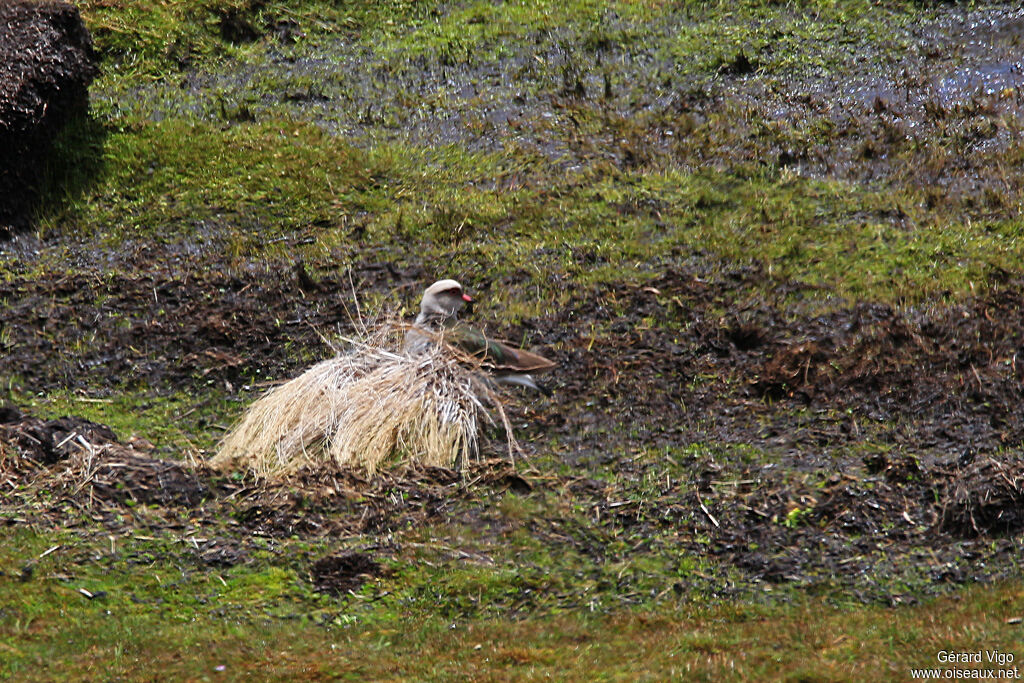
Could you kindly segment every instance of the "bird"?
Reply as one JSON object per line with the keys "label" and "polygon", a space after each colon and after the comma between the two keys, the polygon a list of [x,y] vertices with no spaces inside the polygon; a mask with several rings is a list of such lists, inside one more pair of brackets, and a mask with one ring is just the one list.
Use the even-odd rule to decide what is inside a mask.
{"label": "bird", "polygon": [[404,347],[407,353],[421,352],[440,339],[479,360],[491,380],[496,384],[520,386],[535,390],[550,396],[550,391],[540,385],[533,379],[532,374],[546,372],[556,367],[556,363],[535,353],[514,347],[506,342],[490,338],[482,332],[457,320],[462,309],[474,302],[457,280],[443,279],[434,283],[424,291],[420,306],[420,311],[405,338]]}

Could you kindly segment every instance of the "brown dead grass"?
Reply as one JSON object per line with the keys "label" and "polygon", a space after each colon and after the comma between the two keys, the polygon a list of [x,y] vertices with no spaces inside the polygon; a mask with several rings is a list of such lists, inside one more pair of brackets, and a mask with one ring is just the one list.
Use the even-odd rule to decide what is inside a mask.
{"label": "brown dead grass", "polygon": [[343,339],[349,347],[257,399],[221,443],[211,463],[216,469],[250,471],[261,479],[279,479],[303,469],[355,468],[372,474],[387,463],[462,468],[478,453],[479,430],[484,422],[495,423],[491,414],[496,413],[508,433],[510,453],[512,448],[511,429],[497,391],[479,378],[479,365],[443,343],[411,356],[399,350],[408,325],[391,321],[363,330],[360,339]]}

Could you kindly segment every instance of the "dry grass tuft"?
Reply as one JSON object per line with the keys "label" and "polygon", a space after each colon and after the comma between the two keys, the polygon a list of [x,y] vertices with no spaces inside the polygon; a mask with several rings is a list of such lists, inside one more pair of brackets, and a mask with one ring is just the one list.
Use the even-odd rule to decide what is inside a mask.
{"label": "dry grass tuft", "polygon": [[251,405],[241,420],[224,439],[211,463],[216,469],[249,470],[261,479],[277,479],[303,468],[356,468],[372,474],[385,463],[405,463],[463,469],[478,452],[478,436],[482,419],[493,423],[488,407],[498,413],[509,437],[510,454],[513,448],[511,429],[499,395],[476,376],[477,367],[448,345],[437,344],[414,356],[400,352],[407,324],[387,322],[362,332],[362,339],[344,339],[351,347],[270,391]]}

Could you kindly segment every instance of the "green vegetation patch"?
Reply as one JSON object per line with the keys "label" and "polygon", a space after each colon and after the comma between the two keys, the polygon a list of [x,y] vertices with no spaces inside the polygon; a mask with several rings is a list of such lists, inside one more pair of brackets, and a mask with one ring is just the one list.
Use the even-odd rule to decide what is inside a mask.
{"label": "green vegetation patch", "polygon": [[[6,576],[0,587],[4,606],[0,614],[0,647],[4,652],[2,674],[22,680],[89,680],[99,675],[117,675],[126,679],[257,676],[278,681],[296,676],[439,679],[473,676],[522,677],[550,674],[566,680],[598,680],[641,675],[654,680],[681,676],[761,680],[801,675],[859,681],[905,676],[910,667],[933,667],[938,651],[988,649],[1012,652],[1018,640],[1021,588],[1010,584],[986,587],[901,610],[877,607],[850,612],[809,597],[771,606],[677,603],[659,610],[608,612],[585,609],[529,620],[472,618],[377,600],[394,585],[390,580],[336,601],[314,598],[291,570],[241,566],[206,571],[188,556],[192,543],[165,536],[79,540],[72,536],[18,532],[2,557]],[[333,626],[320,625],[307,615],[332,602],[338,616]],[[469,600],[492,589],[481,582],[476,594],[459,591]],[[452,585],[444,579],[432,590],[443,593]],[[515,581],[528,586],[529,576]]]}

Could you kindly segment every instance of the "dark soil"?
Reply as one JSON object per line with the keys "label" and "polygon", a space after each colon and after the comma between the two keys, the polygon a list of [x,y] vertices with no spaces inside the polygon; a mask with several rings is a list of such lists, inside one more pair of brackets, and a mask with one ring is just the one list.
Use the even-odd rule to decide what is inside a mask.
{"label": "dark soil", "polygon": [[[871,436],[898,449],[950,463],[966,449],[985,454],[1024,441],[1021,370],[1017,359],[1024,321],[1021,305],[1024,283],[1016,281],[957,306],[898,311],[886,305],[859,304],[827,315],[805,316],[783,303],[793,285],[772,283],[756,268],[715,276],[701,269],[675,269],[641,290],[622,287],[580,295],[583,309],[537,325],[557,346],[563,384],[557,399],[582,408],[548,411],[570,444],[601,425],[629,424],[644,442],[757,444],[807,469],[844,467],[831,457]],[[588,353],[589,338],[566,339],[558,330],[586,328],[594,318],[610,326],[616,337],[603,339]],[[741,291],[754,284],[774,289],[766,300],[740,301]],[[643,318],[665,320],[663,328],[640,329]],[[588,448],[578,448],[575,458],[587,458]]]}
{"label": "dark soil", "polygon": [[[756,267],[716,274],[710,264],[673,268],[645,288],[618,287],[575,292],[575,308],[526,322],[518,329],[496,329],[498,335],[519,339],[526,330],[558,360],[556,407],[544,410],[536,429],[556,432],[567,444],[579,444],[570,458],[575,463],[596,454],[587,444],[603,443],[625,425],[645,431],[640,441],[751,443],[797,457],[830,459],[841,448],[881,433],[892,446],[950,462],[967,449],[983,454],[1024,441],[1024,360],[1017,357],[1024,343],[1023,281],[1012,279],[990,293],[954,306],[901,310],[863,303],[826,315],[804,316],[784,302],[795,285],[773,282]],[[117,389],[123,383],[191,390],[216,379],[236,388],[252,380],[287,377],[329,352],[319,335],[351,327],[344,277],[323,278],[311,289],[293,272],[255,272],[244,276],[209,273],[179,275],[154,273],[135,278],[113,276],[93,281],[84,276],[0,282],[0,296],[9,303],[0,315],[7,342],[0,363],[0,375],[17,377],[32,390],[81,387]],[[413,292],[419,273],[369,264],[353,271],[357,290]],[[580,331],[592,325],[611,331],[596,343]],[[743,299],[751,287],[768,288],[768,298],[752,302]],[[665,321],[661,327],[639,328],[644,317]],[[78,347],[86,350],[72,355],[60,350]],[[593,429],[607,433],[595,442]]]}
{"label": "dark soil", "polygon": [[61,2],[5,0],[0,3],[0,198],[0,240],[9,237],[12,231],[26,227],[42,182],[43,166],[51,142],[57,130],[72,117],[83,112],[87,105],[87,87],[99,72],[90,36],[74,5]]}
{"label": "dark soil", "polygon": [[[140,503],[158,503],[171,526],[178,509],[203,522],[208,539],[196,549],[196,561],[211,566],[246,562],[252,538],[388,538],[400,545],[403,532],[432,523],[462,523],[496,537],[509,527],[494,506],[508,492],[541,499],[554,490],[582,516],[553,514],[526,522],[529,532],[554,551],[567,546],[599,563],[616,560],[613,540],[627,536],[643,552],[665,553],[666,543],[721,564],[720,576],[679,578],[665,588],[729,595],[761,585],[790,584],[873,600],[904,600],[947,585],[1003,577],[1019,570],[1024,463],[1014,452],[1024,438],[1022,341],[1024,282],[1010,277],[989,293],[961,302],[902,309],[863,302],[822,315],[802,313],[800,283],[773,280],[759,267],[731,268],[698,253],[642,287],[623,285],[576,289],[572,307],[493,332],[508,339],[529,336],[560,364],[551,377],[554,398],[512,397],[511,416],[528,456],[517,472],[505,458],[478,464],[463,479],[450,470],[403,471],[366,478],[351,472],[306,472],[282,485],[253,485],[162,459],[119,443],[110,429],[74,418],[44,421],[8,408],[1,412],[0,442],[10,454],[5,475],[18,491],[48,490],[85,508],[99,509],[109,525],[133,524],[123,511]],[[214,268],[187,273],[154,267],[141,277],[16,279],[0,284],[0,327],[7,342],[0,371],[37,391],[70,386],[118,392],[124,384],[198,393],[211,381],[236,391],[257,379],[287,377],[330,353],[319,334],[349,327],[348,275],[328,277],[299,267],[225,274]],[[356,291],[397,292],[413,305],[424,273],[394,264],[368,263],[350,271]],[[325,558],[309,568],[317,590],[346,593],[374,571],[368,560]],[[65,516],[59,502],[39,510],[30,496],[7,496],[7,514],[61,525]],[[530,458],[540,456],[565,474],[530,469]],[[535,443],[557,443],[556,452],[530,454]],[[622,454],[668,448],[668,457]],[[486,284],[473,294],[486,301]]]}
{"label": "dark soil", "polygon": [[[526,327],[560,365],[551,402],[512,402],[513,419],[526,443],[556,440],[572,476],[516,470],[505,459],[476,464],[464,479],[446,469],[407,471],[365,478],[351,472],[306,472],[284,485],[246,485],[133,451],[102,426],[69,418],[45,422],[7,408],[0,434],[31,466],[9,474],[27,485],[61,489],[74,500],[116,507],[143,501],[193,509],[204,519],[234,518],[240,532],[269,538],[384,536],[434,520],[490,527],[498,523],[490,504],[507,491],[529,496],[557,490],[587,511],[587,528],[575,517],[534,519],[530,532],[551,545],[569,544],[590,557],[609,560],[608,539],[624,533],[657,545],[670,533],[679,547],[716,559],[757,583],[842,587],[866,599],[908,599],[878,576],[910,571],[930,586],[990,579],[1017,571],[1024,462],[1006,451],[1024,440],[1020,377],[1023,283],[1015,280],[960,305],[901,310],[863,303],[825,315],[805,316],[789,300],[799,284],[771,281],[760,269],[721,270],[701,261],[668,270],[645,288],[622,286],[577,292],[575,307],[498,332],[516,339]],[[244,373],[286,374],[300,369],[295,352],[305,347],[310,357],[325,353],[315,330],[346,324],[337,284],[295,269],[287,279],[270,272],[249,277],[161,278],[118,281],[94,304],[96,291],[79,282],[39,280],[1,285],[10,303],[2,322],[13,338],[3,372],[34,367],[24,380],[41,387],[57,387],[90,369],[90,357],[63,358],[46,336],[83,334],[67,318],[92,322],[108,339],[98,356],[106,369],[82,380],[93,387],[118,374],[109,368],[130,368],[134,379],[188,389],[215,377],[234,381]],[[319,591],[345,592],[376,571],[372,559],[343,556],[320,559],[309,571]],[[371,265],[354,271],[358,286],[383,291],[405,287],[413,278],[400,268]],[[622,459],[635,446],[684,448],[691,444],[720,444],[700,455]],[[239,562],[246,552],[230,534],[201,550],[205,562]],[[78,434],[97,451],[89,475],[68,476],[67,463],[84,448]],[[752,445],[761,452],[752,464],[728,445]],[[597,342],[581,332],[593,324],[614,333]],[[729,580],[712,587],[721,595],[744,588]],[[753,302],[744,298],[753,285],[769,293]],[[641,328],[641,320],[654,318],[663,325]],[[192,352],[176,352],[186,337]],[[132,325],[114,324],[114,312]],[[292,321],[283,333],[276,319]]]}
{"label": "dark soil", "polygon": [[81,418],[67,417],[46,421],[25,416],[16,407],[4,406],[0,411],[3,423],[0,427],[4,440],[17,446],[21,453],[43,464],[52,464],[67,458],[84,447],[112,443],[117,441],[116,435],[107,427]]}
{"label": "dark soil", "polygon": [[133,446],[122,444],[108,427],[81,418],[67,417],[46,421],[22,414],[17,409],[7,406],[0,410],[5,420],[0,426],[0,450],[6,458],[1,469],[8,474],[11,481],[20,481],[34,487],[62,489],[73,497],[85,491],[85,499],[116,505],[153,504],[188,507],[197,506],[207,495],[207,487],[197,474],[175,462],[151,457],[144,451],[137,451]]}
{"label": "dark soil", "polygon": [[384,570],[382,566],[368,555],[362,553],[351,552],[338,555],[327,556],[312,564],[311,571],[312,582],[317,591],[333,595],[340,595],[358,589],[369,577],[380,576],[384,574]]}
{"label": "dark soil", "polygon": [[[213,381],[239,383],[289,375],[309,359],[309,354],[330,354],[321,340],[339,329],[350,331],[354,308],[344,293],[350,288],[346,277],[324,278],[313,284],[305,270],[253,273],[245,277],[209,270],[181,273],[152,271],[142,276],[60,276],[0,283],[0,296],[9,303],[0,313],[0,330],[10,330],[13,336],[0,357],[0,374],[20,376],[29,386],[45,389],[113,386],[110,378],[133,385],[191,388]],[[361,292],[412,285],[422,270],[403,271],[375,263],[352,270],[353,281]],[[78,346],[88,350],[72,355],[59,350]],[[307,350],[296,355],[295,348]]]}

